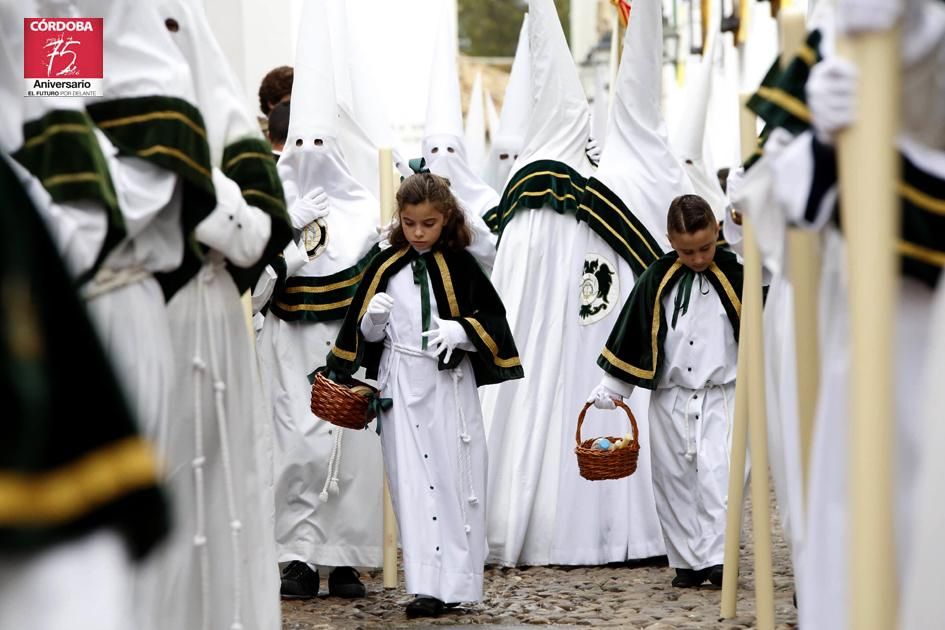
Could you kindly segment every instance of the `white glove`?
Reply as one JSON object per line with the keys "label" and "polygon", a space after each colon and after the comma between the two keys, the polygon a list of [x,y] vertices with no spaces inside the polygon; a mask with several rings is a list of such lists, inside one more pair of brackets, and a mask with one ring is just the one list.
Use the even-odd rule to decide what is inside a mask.
{"label": "white glove", "polygon": [[378,236],[378,243],[381,249],[388,249],[390,246],[389,238],[396,224],[396,220],[393,218],[385,225],[379,225],[375,226],[375,230]]}
{"label": "white glove", "polygon": [[428,339],[430,349],[434,354],[441,355],[444,362],[449,363],[453,352],[457,347],[465,346],[469,347],[470,341],[462,325],[455,321],[433,317],[436,328],[422,333],[421,336]]}
{"label": "white glove", "polygon": [[839,57],[830,57],[815,65],[812,70],[806,88],[807,98],[817,139],[822,143],[833,145],[836,133],[850,126],[856,119],[855,96],[859,70],[854,64]]}
{"label": "white glove", "polygon": [[329,214],[329,199],[326,193],[322,187],[316,187],[298,199],[289,211],[293,227],[299,231],[317,219],[325,217]]}
{"label": "white glove", "polygon": [[391,310],[394,304],[394,300],[389,294],[381,292],[374,295],[369,303],[366,311],[366,315],[370,320],[373,326],[381,326],[387,323],[390,317]]}
{"label": "white glove", "polygon": [[601,409],[615,409],[616,406],[615,401],[624,399],[620,394],[610,389],[603,384],[598,384],[591,393],[586,402],[593,403],[596,408]]}
{"label": "white glove", "polygon": [[589,137],[585,147],[585,152],[589,160],[596,166],[599,164],[602,151],[597,141],[593,137]]}
{"label": "white glove", "polygon": [[903,0],[837,0],[835,12],[836,20],[836,26],[838,34],[853,34],[869,32],[877,32],[889,30],[897,21],[903,13]]}

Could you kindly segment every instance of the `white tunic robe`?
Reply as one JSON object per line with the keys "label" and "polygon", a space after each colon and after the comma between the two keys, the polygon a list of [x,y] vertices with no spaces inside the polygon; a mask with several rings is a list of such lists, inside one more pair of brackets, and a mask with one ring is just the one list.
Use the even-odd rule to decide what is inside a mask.
{"label": "white tunic robe", "polygon": [[[408,265],[392,276],[385,291],[394,298],[379,375],[383,395],[393,400],[393,407],[382,416],[382,448],[401,539],[407,593],[433,596],[445,602],[474,602],[482,599],[484,565],[487,552],[485,526],[487,449],[477,388],[468,357],[454,370],[438,371],[436,358],[421,349],[422,316],[420,286],[414,283],[412,268]],[[368,340],[381,340],[384,335],[384,327],[371,327],[366,317],[361,326]],[[431,287],[431,311],[436,314],[435,298]]]}
{"label": "white tunic robe", "polygon": [[724,542],[737,356],[737,344],[731,324],[714,287],[698,275],[693,284],[687,313],[680,313],[674,329],[671,322],[680,282],[661,301],[669,325],[663,345],[664,365],[658,389],[652,392],[650,410],[653,481],[656,503],[671,568],[701,569],[723,563]]}
{"label": "white tunic robe", "polygon": [[[167,307],[178,368],[171,399],[171,422],[157,443],[167,469],[167,481],[175,528],[167,545],[146,565],[141,588],[148,596],[139,603],[140,627],[213,628],[242,624],[245,628],[276,630],[281,626],[273,521],[271,427],[267,408],[264,404],[239,292],[226,268],[224,253],[211,249],[199,273],[175,294]],[[198,237],[219,245],[233,262],[246,267],[258,260],[270,235],[270,219],[260,210],[245,203],[236,184],[214,171],[218,206],[197,230]]]}

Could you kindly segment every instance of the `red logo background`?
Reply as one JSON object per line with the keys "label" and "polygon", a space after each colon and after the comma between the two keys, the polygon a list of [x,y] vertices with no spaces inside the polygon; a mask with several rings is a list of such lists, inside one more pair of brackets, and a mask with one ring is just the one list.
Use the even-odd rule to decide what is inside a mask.
{"label": "red logo background", "polygon": [[[24,18],[24,79],[58,79],[63,80],[86,79],[103,79],[103,18]],[[39,22],[54,23],[91,23],[92,31],[70,30],[33,30],[30,24]],[[68,69],[67,74],[58,74]]]}

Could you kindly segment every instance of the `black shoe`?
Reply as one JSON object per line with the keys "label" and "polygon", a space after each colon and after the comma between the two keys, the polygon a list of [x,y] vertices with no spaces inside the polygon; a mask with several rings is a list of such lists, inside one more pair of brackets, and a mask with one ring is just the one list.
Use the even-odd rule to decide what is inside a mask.
{"label": "black shoe", "polygon": [[405,607],[406,615],[408,619],[419,617],[438,617],[443,613],[444,607],[444,602],[436,598],[420,596],[416,598]]}
{"label": "black shoe", "polygon": [[461,602],[447,602],[449,603],[444,603],[445,608],[448,609],[453,609],[459,607],[461,604]]}
{"label": "black shoe", "polygon": [[329,572],[328,583],[329,595],[344,598],[361,598],[366,596],[366,589],[363,583],[359,580],[360,575],[358,571],[350,567],[338,567]]}
{"label": "black shoe", "polygon": [[723,583],[723,565],[714,565],[708,569],[707,580],[712,584],[716,586],[721,587]]}
{"label": "black shoe", "polygon": [[706,580],[707,574],[707,570],[698,570],[676,568],[676,576],[672,581],[672,586],[679,588],[694,588],[699,586]]}
{"label": "black shoe", "polygon": [[285,599],[310,599],[317,596],[319,588],[319,577],[318,572],[311,569],[304,561],[292,561],[281,571],[281,597]]}

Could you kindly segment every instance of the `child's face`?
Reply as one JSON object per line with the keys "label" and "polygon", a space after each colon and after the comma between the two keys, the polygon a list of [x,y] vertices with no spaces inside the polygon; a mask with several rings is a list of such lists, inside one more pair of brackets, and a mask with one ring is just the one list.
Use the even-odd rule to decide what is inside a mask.
{"label": "child's face", "polygon": [[691,233],[669,232],[668,237],[671,245],[678,255],[680,262],[694,271],[700,273],[706,270],[713,261],[716,250],[716,245],[719,235],[719,225],[713,225]]}
{"label": "child's face", "polygon": [[417,250],[426,250],[431,248],[439,239],[443,228],[444,216],[435,206],[427,201],[416,204],[405,204],[400,214],[400,218],[404,234],[409,243]]}

